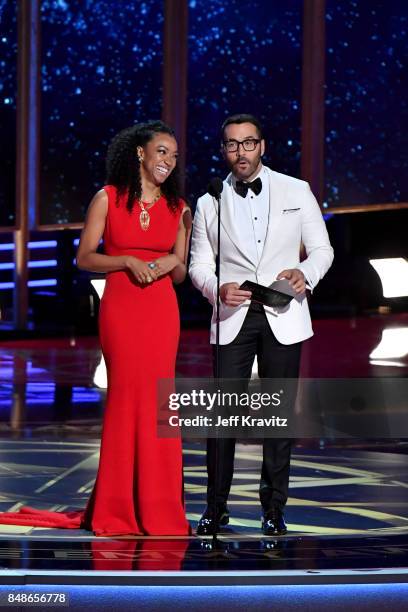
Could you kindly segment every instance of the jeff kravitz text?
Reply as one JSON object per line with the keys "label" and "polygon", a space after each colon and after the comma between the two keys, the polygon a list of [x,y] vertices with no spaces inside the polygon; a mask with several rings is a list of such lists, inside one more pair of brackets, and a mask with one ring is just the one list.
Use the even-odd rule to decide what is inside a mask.
{"label": "jeff kravitz text", "polygon": [[287,427],[287,418],[276,416],[265,418],[258,418],[245,415],[232,415],[228,417],[224,417],[218,416],[216,420],[211,417],[200,415],[193,417],[179,417],[179,415],[171,415],[169,418],[169,422],[170,426],[177,427],[181,426],[190,427],[276,427]]}
{"label": "jeff kravitz text", "polygon": [[[244,409],[252,411],[280,406],[283,390],[272,394],[266,393],[233,393],[217,391],[210,393],[203,390],[192,390],[187,393],[170,393],[168,405],[170,411],[174,411],[178,413],[170,415],[168,421],[171,427],[214,427],[218,428],[243,427],[287,427],[287,418],[270,414],[267,418],[245,414],[234,414],[227,416],[221,414],[217,415],[217,411],[223,412],[226,408],[240,412]],[[189,408],[195,412],[194,416],[179,416],[180,408],[185,415]],[[216,413],[214,417],[204,414],[197,414],[197,410],[210,411]]]}

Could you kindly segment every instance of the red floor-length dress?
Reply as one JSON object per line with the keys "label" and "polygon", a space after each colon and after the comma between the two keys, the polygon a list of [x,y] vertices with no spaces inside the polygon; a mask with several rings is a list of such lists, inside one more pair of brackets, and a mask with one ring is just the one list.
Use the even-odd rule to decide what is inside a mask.
{"label": "red floor-length dress", "polygon": [[[108,392],[103,424],[98,474],[86,511],[53,512],[24,507],[18,512],[0,514],[0,523],[61,528],[85,528],[100,536],[135,534],[140,535],[187,535],[190,529],[184,513],[182,467],[182,451],[180,438],[158,438],[156,434],[157,422],[157,379],[174,377],[176,353],[179,339],[179,314],[177,300],[170,276],[165,276],[150,284],[140,286],[127,271],[108,273],[100,310],[100,338],[108,375]],[[147,262],[169,253],[175,243],[182,207],[174,213],[169,210],[165,198],[161,197],[149,211],[150,225],[147,231],[142,230],[139,220],[140,208],[136,205],[130,215],[126,208],[126,198],[121,198],[117,206],[115,186],[105,186],[109,203],[104,238],[105,253],[109,255],[132,255]]]}

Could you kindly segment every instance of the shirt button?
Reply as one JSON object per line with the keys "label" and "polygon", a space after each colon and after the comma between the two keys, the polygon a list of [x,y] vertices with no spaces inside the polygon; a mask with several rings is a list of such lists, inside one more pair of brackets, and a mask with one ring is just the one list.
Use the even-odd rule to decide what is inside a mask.
{"label": "shirt button", "polygon": [[261,243],[261,240],[258,240],[258,243]]}
{"label": "shirt button", "polygon": [[257,220],[259,218],[255,217],[254,216],[254,220]]}

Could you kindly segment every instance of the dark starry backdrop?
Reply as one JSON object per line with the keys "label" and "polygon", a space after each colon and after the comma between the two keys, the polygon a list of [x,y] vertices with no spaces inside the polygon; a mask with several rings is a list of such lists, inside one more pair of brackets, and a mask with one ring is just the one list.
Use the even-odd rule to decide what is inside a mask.
{"label": "dark starry backdrop", "polygon": [[407,95],[408,75],[407,54],[408,6],[406,0],[377,0],[373,1],[327,0],[327,57],[326,126],[326,200],[329,205],[408,201],[408,182],[407,175],[408,157],[407,134],[408,126]]}
{"label": "dark starry backdrop", "polygon": [[163,13],[161,0],[142,2],[97,0],[77,2],[58,0],[43,0],[41,4],[42,36],[42,100],[41,123],[41,192],[40,213],[41,223],[61,223],[82,221],[87,206],[93,194],[103,185],[105,173],[104,161],[108,144],[114,134],[133,123],[151,118],[160,118],[162,91],[162,45]]}
{"label": "dark starry backdrop", "polygon": [[[103,183],[106,148],[113,134],[136,121],[161,116],[163,4],[161,0],[142,2],[95,0],[76,3],[65,0],[42,0],[41,223],[81,222],[90,198]],[[219,156],[219,126],[228,113],[249,111],[257,114],[265,125],[268,147],[265,162],[280,171],[299,176],[302,0],[288,0],[284,2],[233,0],[190,0],[188,131],[188,195],[193,202],[202,193],[211,174],[226,175],[226,170]],[[406,94],[407,64],[407,21],[405,0],[341,1],[327,0],[326,201],[329,205],[407,200]],[[15,150],[16,48],[15,2],[0,0],[0,125],[2,132],[0,183],[0,225],[13,223]]]}
{"label": "dark starry backdrop", "polygon": [[16,131],[16,86],[17,32],[15,3],[7,0],[0,0],[0,131],[1,135],[0,158],[0,226],[13,226],[15,221],[15,183]]}
{"label": "dark starry backdrop", "polygon": [[279,171],[299,176],[300,162],[301,39],[302,3],[298,0],[287,0],[283,2],[235,0],[209,0],[205,2],[198,0],[190,0],[189,25],[188,116],[188,195],[193,201],[204,192],[210,175],[226,176],[227,170],[220,158],[220,126],[227,115],[239,112],[247,112],[257,115],[264,127],[267,140],[267,151],[264,161]]}

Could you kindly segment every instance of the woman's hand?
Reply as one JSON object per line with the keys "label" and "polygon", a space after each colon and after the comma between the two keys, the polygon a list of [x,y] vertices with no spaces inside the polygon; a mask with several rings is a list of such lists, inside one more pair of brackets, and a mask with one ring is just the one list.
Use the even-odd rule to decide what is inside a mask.
{"label": "woman's hand", "polygon": [[157,279],[158,275],[157,271],[157,267],[153,269],[149,268],[148,263],[137,258],[130,256],[126,258],[126,267],[139,283],[144,284],[150,283]]}
{"label": "woman's hand", "polygon": [[175,267],[181,263],[177,255],[171,254],[159,258],[154,261],[156,267],[152,271],[156,272],[157,278],[165,275],[172,271]]}

